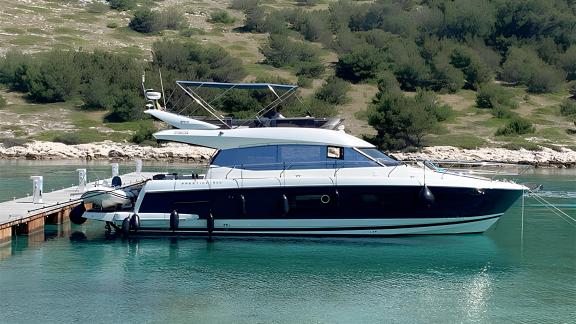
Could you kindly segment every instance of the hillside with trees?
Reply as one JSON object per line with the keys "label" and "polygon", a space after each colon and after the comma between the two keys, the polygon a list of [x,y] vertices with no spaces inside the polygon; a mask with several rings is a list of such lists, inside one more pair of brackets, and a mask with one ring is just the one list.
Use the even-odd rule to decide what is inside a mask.
{"label": "hillside with trees", "polygon": [[[189,2],[185,1],[118,0],[86,2],[37,0],[35,4],[9,5],[12,15],[40,17],[56,26],[51,28],[11,26],[7,16],[1,17],[6,46],[0,60],[0,103],[6,102],[0,112],[24,115],[31,113],[25,109],[40,111],[59,109],[67,119],[67,127],[31,133],[13,123],[0,123],[0,131],[13,137],[56,140],[87,141],[86,129],[91,123],[96,128],[88,131],[93,138],[138,141],[148,138],[152,124],[142,113],[143,102],[139,77],[145,70],[149,76],[162,73],[168,93],[172,93],[175,79],[215,81],[270,81],[299,84],[301,100],[288,101],[281,108],[284,115],[302,115],[308,111],[317,116],[345,116],[348,130],[373,142],[384,149],[410,149],[428,145],[453,145],[462,147],[499,146],[510,148],[576,147],[576,3],[568,0],[410,0],[396,1],[246,0]],[[222,111],[240,117],[249,116],[272,99],[261,93],[231,92],[215,103]],[[155,77],[149,77],[151,87],[160,87]]]}

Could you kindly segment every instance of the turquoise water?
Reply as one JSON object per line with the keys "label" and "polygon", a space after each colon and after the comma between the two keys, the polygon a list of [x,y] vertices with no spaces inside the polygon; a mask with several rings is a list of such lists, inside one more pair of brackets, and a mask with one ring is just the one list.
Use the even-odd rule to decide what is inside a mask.
{"label": "turquoise water", "polygon": [[[28,237],[18,237],[0,250],[0,322],[84,322],[115,323],[138,322],[247,323],[363,323],[408,322],[532,322],[570,323],[576,318],[576,228],[527,197],[523,241],[521,241],[521,210],[520,201],[486,235],[421,236],[371,239],[217,238],[211,242],[196,238],[167,238],[149,237],[127,240],[106,238],[101,224],[48,226],[45,233]],[[576,170],[536,170],[521,180],[544,183],[543,197],[558,204],[572,217],[576,217]],[[19,173],[28,176],[27,170],[42,166],[58,171],[57,180],[74,182],[75,175],[56,165],[48,166],[35,163],[21,167]],[[0,163],[0,182],[8,174],[17,177]],[[108,166],[93,165],[106,173]],[[8,196],[2,184],[0,195]],[[171,166],[153,166],[162,169]]]}

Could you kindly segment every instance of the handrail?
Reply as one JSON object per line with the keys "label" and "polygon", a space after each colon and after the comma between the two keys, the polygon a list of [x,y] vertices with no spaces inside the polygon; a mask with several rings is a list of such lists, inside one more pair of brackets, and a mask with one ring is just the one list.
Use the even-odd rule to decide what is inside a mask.
{"label": "handrail", "polygon": [[[532,167],[528,165],[496,162],[480,161],[441,160],[410,160],[404,161],[408,164],[418,164],[422,163],[427,168],[443,174],[455,174],[463,176],[474,177],[484,176],[484,178],[488,177],[492,180],[498,176],[518,176],[527,172]],[[519,172],[506,172],[505,168],[517,168]],[[499,168],[495,171],[491,170],[477,170],[489,167],[494,167]]]}

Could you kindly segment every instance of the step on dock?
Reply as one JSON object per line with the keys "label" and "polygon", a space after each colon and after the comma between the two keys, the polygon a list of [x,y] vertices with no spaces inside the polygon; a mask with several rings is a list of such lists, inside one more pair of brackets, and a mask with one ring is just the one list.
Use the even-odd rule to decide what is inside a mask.
{"label": "step on dock", "polygon": [[[44,229],[44,224],[61,224],[69,220],[70,210],[80,203],[79,198],[83,192],[82,188],[84,184],[78,184],[80,185],[50,192],[40,193],[40,198],[38,198],[38,194],[5,202],[0,202],[0,245],[10,242],[13,235],[28,235]],[[147,172],[135,172],[121,175],[123,186],[139,185],[152,178],[155,173]],[[101,180],[97,182],[86,183],[84,188],[88,189],[102,182]],[[38,180],[38,177],[32,177],[36,186]],[[111,183],[111,179],[105,179],[106,182]]]}

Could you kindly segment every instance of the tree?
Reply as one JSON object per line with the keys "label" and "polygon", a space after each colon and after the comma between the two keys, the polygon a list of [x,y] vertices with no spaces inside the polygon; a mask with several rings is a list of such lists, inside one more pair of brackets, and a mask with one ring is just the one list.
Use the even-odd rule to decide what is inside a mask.
{"label": "tree", "polygon": [[129,21],[129,27],[135,31],[143,33],[150,33],[159,31],[161,26],[161,22],[159,14],[148,9],[141,9],[136,11],[133,18]]}
{"label": "tree", "polygon": [[41,102],[53,102],[64,101],[76,95],[80,85],[80,74],[74,64],[74,52],[53,51],[45,54],[38,65],[31,66],[26,73],[28,88],[30,96],[33,100]]}
{"label": "tree", "polygon": [[423,137],[437,129],[439,119],[445,119],[449,107],[439,105],[436,98],[432,93],[426,92],[420,92],[414,97],[410,97],[404,96],[400,90],[399,85],[392,75],[388,73],[384,73],[378,84],[380,90],[368,111],[369,118],[368,119],[369,124],[377,130],[377,134],[372,140],[380,147],[386,149],[400,149],[410,145],[420,146],[422,142]]}
{"label": "tree", "polygon": [[342,79],[357,82],[375,78],[380,72],[384,65],[383,59],[381,53],[373,46],[367,44],[365,45],[357,46],[348,54],[341,55],[336,65],[336,75]]}
{"label": "tree", "polygon": [[144,100],[141,95],[138,94],[131,91],[121,91],[117,96],[116,102],[112,108],[112,110],[105,118],[106,121],[111,122],[120,122],[138,120],[142,118],[142,113],[144,105]]}
{"label": "tree", "polygon": [[477,88],[479,84],[487,82],[492,79],[492,72],[478,56],[475,52],[467,48],[461,47],[457,47],[452,52],[450,56],[450,63],[455,67],[461,70],[464,74],[467,86],[473,89]]}
{"label": "tree", "polygon": [[244,30],[252,32],[265,32],[266,19],[266,15],[264,9],[260,6],[254,6],[256,7],[247,8],[245,11],[246,16]]}
{"label": "tree", "polygon": [[317,90],[315,94],[315,98],[326,102],[335,105],[340,105],[346,103],[349,99],[347,93],[350,88],[350,84],[342,79],[335,77],[329,77],[326,81],[321,88]]}
{"label": "tree", "polygon": [[0,83],[7,84],[11,90],[16,91],[27,92],[29,87],[26,76],[28,70],[33,63],[30,55],[26,55],[16,50],[11,49],[7,51],[2,60],[0,60]]}
{"label": "tree", "polygon": [[444,27],[440,35],[460,40],[463,40],[467,38],[476,36],[485,37],[490,33],[494,22],[493,9],[490,3],[486,0],[462,0],[458,1],[447,1],[443,2],[444,10]]}
{"label": "tree", "polygon": [[531,122],[523,118],[519,117],[515,117],[505,126],[497,130],[496,134],[497,136],[514,135],[521,135],[535,132],[535,129]]}
{"label": "tree", "polygon": [[555,91],[563,80],[564,77],[560,71],[542,61],[533,50],[526,48],[511,47],[508,56],[502,67],[501,78],[505,81],[513,83],[527,85],[529,92],[539,93]]}
{"label": "tree", "polygon": [[136,4],[136,0],[107,0],[111,9],[119,10],[120,11],[124,11],[129,10],[134,8]]}
{"label": "tree", "polygon": [[223,10],[218,10],[213,12],[212,12],[208,21],[212,23],[214,23],[231,24],[235,22],[235,18],[229,15],[227,11]]}

